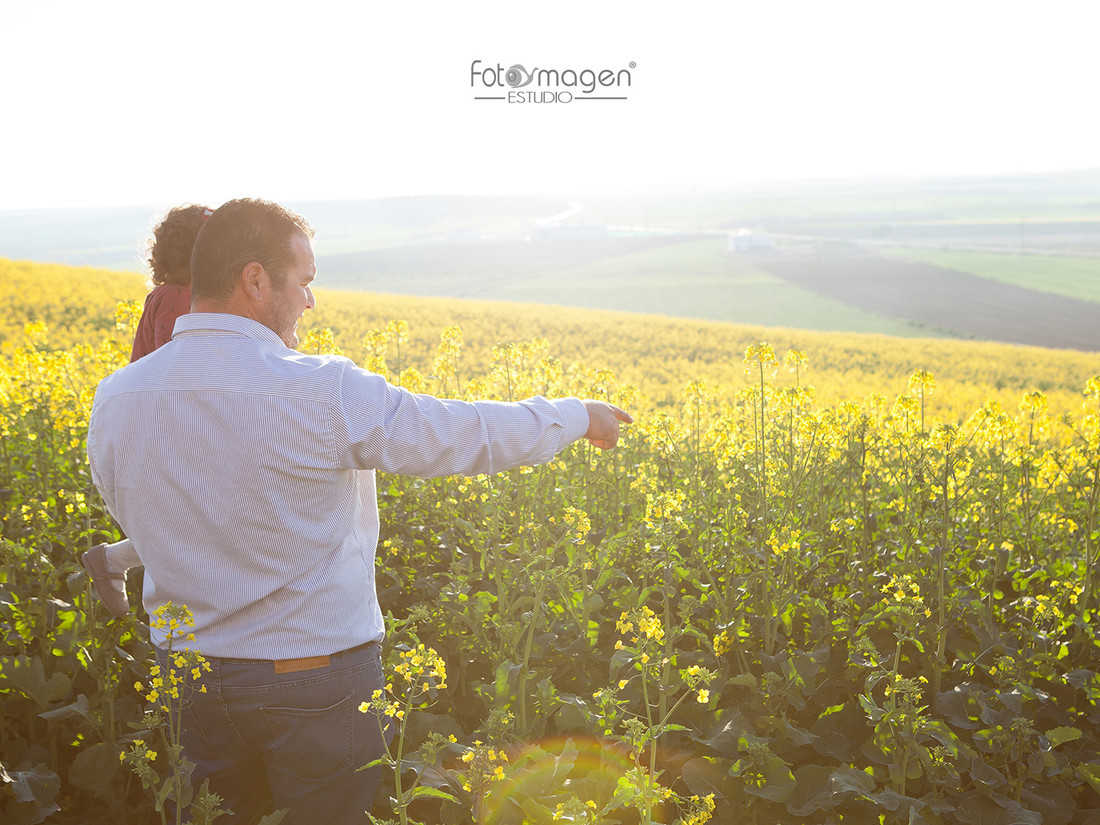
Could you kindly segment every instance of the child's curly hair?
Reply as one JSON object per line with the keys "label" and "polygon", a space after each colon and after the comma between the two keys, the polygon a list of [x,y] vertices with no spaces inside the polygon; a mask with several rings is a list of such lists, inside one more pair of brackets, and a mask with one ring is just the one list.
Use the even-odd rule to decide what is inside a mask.
{"label": "child's curly hair", "polygon": [[152,274],[153,285],[169,283],[190,287],[190,261],[193,246],[200,228],[212,212],[210,208],[200,205],[185,205],[171,209],[154,230],[154,237],[149,242],[148,264]]}

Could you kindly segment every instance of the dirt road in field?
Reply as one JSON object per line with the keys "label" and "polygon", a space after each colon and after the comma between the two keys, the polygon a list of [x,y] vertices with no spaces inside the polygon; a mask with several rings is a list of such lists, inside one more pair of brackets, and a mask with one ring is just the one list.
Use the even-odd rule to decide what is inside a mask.
{"label": "dirt road in field", "polygon": [[1100,351],[1100,305],[1042,293],[923,263],[902,261],[867,253],[833,253],[762,256],[755,262],[763,269],[792,284],[884,316],[903,319],[968,338],[1089,351]]}

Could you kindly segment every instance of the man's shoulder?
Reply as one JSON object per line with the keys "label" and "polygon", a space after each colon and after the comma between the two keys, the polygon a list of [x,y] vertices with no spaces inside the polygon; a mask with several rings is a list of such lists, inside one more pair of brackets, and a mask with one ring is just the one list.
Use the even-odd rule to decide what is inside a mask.
{"label": "man's shoulder", "polygon": [[99,382],[96,389],[96,396],[101,397],[111,393],[123,390],[145,374],[157,374],[156,364],[164,355],[164,347],[161,347],[136,360],[126,364],[103,378]]}
{"label": "man's shoulder", "polygon": [[281,394],[285,393],[317,400],[330,400],[340,393],[339,387],[372,375],[361,370],[345,356],[304,353],[265,341],[234,336],[214,344],[210,340],[182,339],[178,337],[142,358],[121,368],[102,379],[96,393],[99,400],[132,391],[192,391],[237,389],[251,392]]}
{"label": "man's shoulder", "polygon": [[[249,359],[255,372],[255,377],[261,378],[261,384],[274,391],[307,396],[319,401],[330,401],[340,396],[349,382],[355,382],[363,375],[369,375],[358,368],[351,359],[341,355],[304,353],[297,350],[261,342]],[[247,382],[254,384],[250,377]]]}
{"label": "man's shoulder", "polygon": [[358,369],[350,359],[342,355],[305,353],[294,349],[286,348],[282,349],[272,348],[268,352],[288,369],[303,374],[317,372],[329,374],[336,378],[345,371]]}

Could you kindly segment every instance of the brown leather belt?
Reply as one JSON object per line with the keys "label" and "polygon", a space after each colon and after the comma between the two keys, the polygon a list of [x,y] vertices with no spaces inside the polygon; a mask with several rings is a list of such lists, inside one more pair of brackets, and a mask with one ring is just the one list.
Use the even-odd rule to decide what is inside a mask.
{"label": "brown leather belt", "polygon": [[331,659],[340,657],[363,650],[379,643],[372,641],[329,655],[304,657],[292,659],[273,660],[275,674],[282,674],[308,671],[328,667],[331,663]]}

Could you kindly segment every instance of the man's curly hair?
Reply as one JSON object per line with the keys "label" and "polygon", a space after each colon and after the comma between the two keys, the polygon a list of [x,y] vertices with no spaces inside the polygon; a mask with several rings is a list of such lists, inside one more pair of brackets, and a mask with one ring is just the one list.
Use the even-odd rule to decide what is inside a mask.
{"label": "man's curly hair", "polygon": [[154,286],[168,283],[186,286],[191,285],[190,262],[193,247],[199,230],[212,210],[204,205],[186,205],[172,208],[154,230],[154,237],[149,241],[148,262]]}

